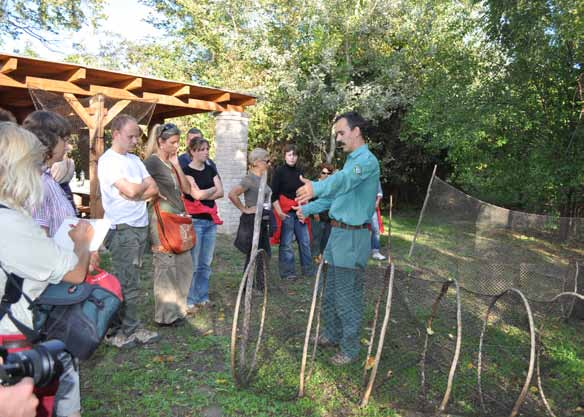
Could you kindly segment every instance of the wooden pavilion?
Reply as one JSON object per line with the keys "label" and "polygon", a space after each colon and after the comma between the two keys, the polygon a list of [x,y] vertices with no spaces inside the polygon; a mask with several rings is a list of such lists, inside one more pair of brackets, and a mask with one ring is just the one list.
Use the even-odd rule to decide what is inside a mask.
{"label": "wooden pavilion", "polygon": [[[164,119],[206,112],[243,112],[247,106],[255,105],[255,97],[244,94],[186,83],[105,70],[69,63],[56,62],[21,56],[0,53],[0,107],[12,111],[20,122],[36,108],[30,90],[40,90],[61,95],[87,128],[89,132],[90,166],[90,201],[92,217],[102,217],[103,213],[98,191],[97,172],[97,160],[104,151],[104,128],[118,114],[122,113],[127,106],[134,102],[156,103],[151,118],[151,123],[162,123]],[[86,99],[89,105],[82,104],[81,99]]]}

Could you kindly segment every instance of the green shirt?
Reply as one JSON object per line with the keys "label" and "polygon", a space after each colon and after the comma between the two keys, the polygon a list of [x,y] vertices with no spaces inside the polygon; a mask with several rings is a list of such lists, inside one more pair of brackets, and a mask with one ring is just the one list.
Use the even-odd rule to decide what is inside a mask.
{"label": "green shirt", "polygon": [[[330,218],[349,225],[360,225],[371,222],[371,218],[374,212],[379,180],[379,163],[375,156],[370,152],[367,145],[363,145],[349,154],[342,170],[322,181],[312,182],[314,195],[319,198],[301,207],[305,216],[329,209]],[[368,229],[350,230],[333,227],[324,255],[325,260],[332,265],[347,268],[365,268],[369,256],[371,235]]]}
{"label": "green shirt", "polygon": [[376,157],[369,151],[368,146],[364,144],[349,154],[342,170],[321,181],[312,182],[314,196],[319,198],[301,207],[305,216],[318,213],[328,209],[331,219],[351,225],[360,225],[371,222],[371,218],[374,212],[379,180],[379,163]]}

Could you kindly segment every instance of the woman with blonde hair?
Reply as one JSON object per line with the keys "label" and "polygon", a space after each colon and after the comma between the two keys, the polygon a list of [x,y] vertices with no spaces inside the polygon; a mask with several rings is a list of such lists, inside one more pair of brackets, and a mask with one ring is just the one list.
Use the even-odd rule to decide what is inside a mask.
{"label": "woman with blonde hair", "polygon": [[144,164],[159,188],[160,197],[150,203],[149,208],[150,232],[153,256],[154,270],[155,322],[161,325],[175,325],[181,323],[187,312],[186,302],[193,272],[191,256],[189,251],[177,254],[167,250],[161,243],[159,234],[158,219],[153,205],[158,203],[160,211],[187,216],[182,198],[182,193],[200,195],[197,190],[192,188],[192,183],[185,178],[178,161],[178,149],[180,137],[180,131],[174,124],[168,123],[161,125],[156,125],[151,129],[149,139],[146,148]]}
{"label": "woman with blonde hair", "polygon": [[[0,231],[0,296],[3,296],[8,280],[8,274],[15,274],[23,280],[22,287],[24,293],[32,300],[36,299],[49,284],[56,284],[63,281],[75,284],[81,283],[86,277],[90,258],[89,245],[94,231],[89,223],[81,221],[68,232],[74,243],[74,251],[60,248],[31,217],[31,209],[43,200],[43,185],[41,177],[45,148],[32,133],[9,122],[1,122],[0,127]],[[0,313],[0,345],[9,346],[13,349],[23,350],[31,347],[29,342],[16,326],[12,318],[32,329],[33,323],[32,312],[25,297],[20,297],[17,301],[8,305],[11,315]],[[39,398],[42,415],[53,415],[53,395],[49,394]],[[57,407],[57,415],[63,415],[60,411]],[[79,415],[79,411],[71,413]],[[70,370],[65,369],[65,375]]]}

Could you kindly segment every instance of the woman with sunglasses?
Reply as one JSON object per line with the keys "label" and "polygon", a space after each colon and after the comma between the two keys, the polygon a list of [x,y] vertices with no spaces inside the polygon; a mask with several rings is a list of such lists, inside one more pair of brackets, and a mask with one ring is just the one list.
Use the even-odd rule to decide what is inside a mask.
{"label": "woman with sunglasses", "polygon": [[[149,220],[154,269],[154,286],[155,308],[154,319],[157,324],[166,326],[180,324],[186,316],[187,311],[186,300],[190,284],[190,278],[192,274],[192,263],[189,251],[178,254],[171,252],[161,244],[159,233],[158,220],[152,203],[149,207]],[[173,124],[168,123],[163,125],[156,125],[151,129],[149,138],[146,148],[144,164],[148,172],[154,180],[159,190],[159,197],[153,204],[159,204],[160,211],[175,214],[186,214],[182,198],[182,192],[190,193],[190,186],[183,174],[178,161],[178,149],[180,137],[180,130]]]}
{"label": "woman with sunglasses", "polygon": [[[321,257],[327,244],[330,235],[331,227],[328,210],[311,216],[312,233],[311,252],[313,257],[317,263],[320,263]],[[332,174],[334,169],[332,165],[328,163],[322,163],[320,166],[320,172],[318,180],[321,181],[327,178]]]}

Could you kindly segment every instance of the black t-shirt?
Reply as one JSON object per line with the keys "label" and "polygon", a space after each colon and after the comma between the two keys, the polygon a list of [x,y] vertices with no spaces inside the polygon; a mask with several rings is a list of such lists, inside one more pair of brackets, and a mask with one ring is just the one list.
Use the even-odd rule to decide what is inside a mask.
{"label": "black t-shirt", "polygon": [[300,179],[301,171],[296,166],[292,167],[285,163],[276,169],[272,179],[272,202],[278,200],[281,194],[291,199],[296,198],[296,190],[304,185]]}
{"label": "black t-shirt", "polygon": [[[202,190],[206,190],[215,186],[214,179],[218,174],[216,169],[208,164],[204,164],[203,170],[198,170],[194,169],[189,166],[184,167],[183,170],[184,174],[193,177],[196,184]],[[210,208],[215,206],[215,200],[199,200],[202,204]],[[203,219],[212,220],[211,214],[196,214],[191,217]],[[185,198],[190,201],[196,201],[189,195],[185,195]]]}

